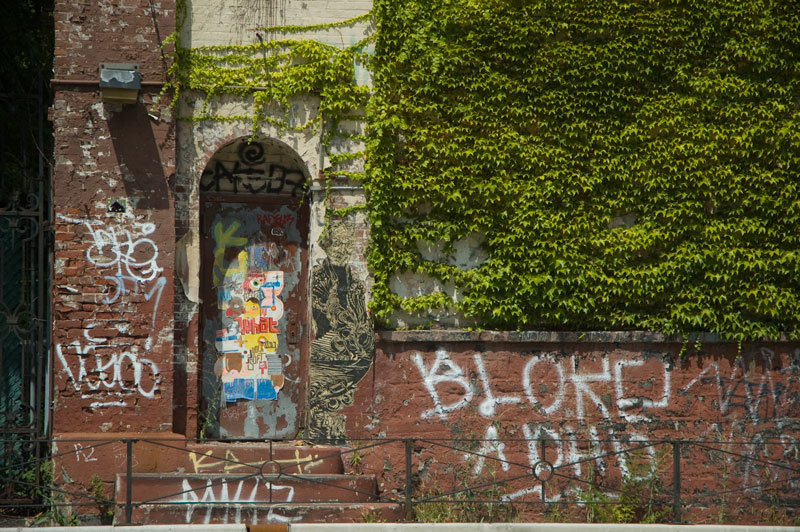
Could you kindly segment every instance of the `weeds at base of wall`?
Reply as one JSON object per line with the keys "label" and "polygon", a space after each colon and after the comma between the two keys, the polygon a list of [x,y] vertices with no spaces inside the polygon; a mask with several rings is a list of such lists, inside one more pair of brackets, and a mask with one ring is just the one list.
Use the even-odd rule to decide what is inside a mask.
{"label": "weeds at base of wall", "polygon": [[[474,495],[470,490],[465,489],[441,501],[420,503],[414,506],[414,521],[422,523],[440,523],[513,522],[517,520],[517,512],[512,503],[496,502],[473,502]],[[489,490],[482,490],[477,498],[482,499],[500,499],[504,494],[501,490],[491,489]],[[445,494],[433,486],[424,496],[429,497],[438,497]]]}
{"label": "weeds at base of wall", "polygon": [[367,510],[360,515],[364,523],[383,523],[387,522],[386,519],[382,518],[380,512],[373,510]]}
{"label": "weeds at base of wall", "polygon": [[766,506],[760,513],[761,522],[771,526],[795,526],[800,525],[800,509],[788,501],[782,499],[772,490],[773,482],[773,473],[768,466],[765,466],[759,488],[763,497],[762,499]]}
{"label": "weeds at base of wall", "polygon": [[360,452],[356,450],[357,451],[353,451],[349,459],[349,464],[352,469],[354,474],[362,474],[362,464],[363,456]]}
{"label": "weeds at base of wall", "polygon": [[664,453],[659,451],[652,464],[643,457],[641,453],[634,453],[629,463],[629,470],[622,477],[617,497],[610,495],[604,491],[594,467],[590,467],[586,485],[579,488],[578,500],[584,506],[585,518],[587,523],[637,523],[648,524],[668,522],[672,515],[672,509],[659,497],[666,494],[658,474],[659,464],[663,463]]}
{"label": "weeds at base of wall", "polygon": [[800,515],[797,508],[786,507],[775,493],[769,496],[771,503],[769,507],[762,511],[761,516],[761,520],[766,524],[772,526],[800,526]]}
{"label": "weeds at base of wall", "polygon": [[496,477],[494,469],[487,468],[487,475],[493,483],[489,486],[478,490],[471,488],[471,484],[487,484],[472,475],[473,465],[468,461],[463,467],[454,472],[453,489],[447,491],[442,489],[435,480],[426,486],[421,486],[415,499],[435,499],[429,502],[424,502],[414,505],[414,521],[428,523],[514,522],[518,517],[518,511],[511,502],[501,502],[507,494],[505,483],[501,481],[495,482]]}
{"label": "weeds at base of wall", "polygon": [[370,468],[369,461],[377,457],[374,453],[375,448],[371,444],[370,440],[347,440],[346,445],[349,449],[342,454],[342,458],[345,469],[345,473],[351,475],[358,475],[365,474]]}
{"label": "weeds at base of wall", "polygon": [[198,412],[198,439],[202,441],[211,437],[219,432],[219,422],[217,417],[219,409],[219,405],[222,395],[222,386],[221,382],[217,384],[213,398],[207,401],[206,407]]}
{"label": "weeds at base of wall", "polygon": [[97,505],[99,515],[103,524],[112,524],[114,513],[114,501],[110,498],[106,496],[101,478],[97,475],[93,474],[90,482],[90,493]]}
{"label": "weeds at base of wall", "polygon": [[42,505],[48,509],[32,517],[29,526],[77,526],[79,523],[77,515],[73,513],[71,507],[63,494],[50,489],[53,485],[53,473],[54,465],[52,460],[41,462],[38,466],[39,482],[36,486],[37,471],[34,466],[23,473],[21,480],[27,484],[35,487],[30,490],[32,495],[42,501]]}
{"label": "weeds at base of wall", "polygon": [[720,489],[722,494],[719,504],[719,511],[717,517],[717,522],[721,524],[727,521],[728,503],[727,497],[728,487],[728,480],[730,476],[729,465],[727,460],[722,459],[721,462]]}
{"label": "weeds at base of wall", "polygon": [[[737,476],[736,470],[732,471],[731,455],[727,455],[719,450],[710,450],[705,458],[709,462],[719,465],[718,483],[715,491],[720,495],[713,499],[714,510],[701,506],[686,505],[685,509],[688,515],[692,509],[693,518],[689,520],[694,524],[716,523],[721,525],[726,524],[739,524],[743,518],[754,519],[756,523],[771,526],[800,526],[800,506],[788,504],[775,493],[771,491],[773,484],[773,473],[769,466],[765,465],[758,483],[758,489],[762,495],[760,500],[763,506],[752,512],[748,512],[748,508],[754,500],[739,496],[730,497],[740,490],[731,489],[730,479]],[[717,439],[723,439],[722,434],[717,434]]]}

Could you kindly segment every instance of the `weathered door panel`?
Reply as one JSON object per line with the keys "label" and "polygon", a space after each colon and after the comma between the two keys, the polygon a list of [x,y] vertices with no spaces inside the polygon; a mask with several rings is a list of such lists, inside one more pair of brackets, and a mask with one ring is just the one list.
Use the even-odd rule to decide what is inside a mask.
{"label": "weathered door panel", "polygon": [[202,225],[204,242],[203,283],[203,391],[207,419],[201,421],[207,436],[228,438],[290,439],[296,435],[303,419],[308,364],[306,302],[308,216],[303,204],[290,198],[228,199],[203,198]]}

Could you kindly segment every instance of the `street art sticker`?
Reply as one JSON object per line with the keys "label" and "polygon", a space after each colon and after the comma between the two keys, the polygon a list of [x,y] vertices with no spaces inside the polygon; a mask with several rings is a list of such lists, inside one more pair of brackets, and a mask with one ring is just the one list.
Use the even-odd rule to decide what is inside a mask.
{"label": "street art sticker", "polygon": [[367,312],[365,301],[366,287],[353,271],[350,264],[350,258],[353,253],[355,228],[352,222],[344,219],[331,219],[326,233],[320,240],[320,246],[328,256],[312,270],[312,314],[316,335],[312,343],[309,400],[310,411],[308,431],[314,437],[334,440],[346,438],[345,417],[339,411],[344,407],[354,404],[354,392],[357,384],[371,368],[374,340],[372,322]]}
{"label": "street art sticker", "polygon": [[223,438],[288,438],[296,434],[299,418],[297,414],[306,397],[303,355],[307,349],[300,312],[305,298],[305,242],[306,220],[293,200],[270,201],[263,205],[256,201],[230,202],[215,199],[204,202],[202,224],[205,271],[202,276],[204,308],[203,330],[202,393],[212,420],[209,431]]}
{"label": "street art sticker", "polygon": [[235,260],[225,271],[221,285],[217,285],[217,298],[222,328],[216,331],[215,346],[219,355],[218,371],[222,379],[225,401],[262,399],[275,400],[284,383],[283,366],[278,350],[279,321],[285,310],[280,296],[284,285],[283,271],[263,271],[258,269],[259,263],[249,258],[264,256],[263,246],[253,245],[239,252]]}

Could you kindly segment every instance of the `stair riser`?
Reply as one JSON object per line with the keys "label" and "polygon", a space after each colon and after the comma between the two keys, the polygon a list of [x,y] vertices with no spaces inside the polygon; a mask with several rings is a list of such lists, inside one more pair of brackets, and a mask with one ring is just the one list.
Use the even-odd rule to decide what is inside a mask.
{"label": "stair riser", "polygon": [[269,460],[277,462],[285,472],[295,474],[341,474],[343,470],[343,459],[348,459],[348,455],[339,454],[344,450],[337,448],[318,448],[303,446],[290,447],[274,445],[271,453],[267,446],[245,446],[193,445],[188,453],[184,453],[183,465],[185,472],[200,473],[221,473],[248,474],[252,469]]}
{"label": "stair riser", "polygon": [[[272,482],[260,477],[252,477],[243,479],[219,477],[208,478],[198,477],[193,478],[174,475],[162,475],[150,477],[134,476],[132,484],[132,501],[137,502],[201,503],[306,502],[354,502],[373,501],[376,487],[373,477],[353,476],[333,476],[305,478],[283,476]],[[126,499],[125,477],[119,476],[117,487],[117,502],[124,503]]]}
{"label": "stair riser", "polygon": [[179,448],[179,444],[170,442],[160,443],[143,441],[133,444],[133,469],[134,473],[162,472],[248,474],[266,461],[272,460],[279,464],[285,472],[295,474],[341,474],[343,470],[343,459],[347,460],[349,456],[344,449],[333,447],[319,447],[274,445],[272,450],[266,445],[230,444],[226,445],[202,444],[190,444],[188,448]]}

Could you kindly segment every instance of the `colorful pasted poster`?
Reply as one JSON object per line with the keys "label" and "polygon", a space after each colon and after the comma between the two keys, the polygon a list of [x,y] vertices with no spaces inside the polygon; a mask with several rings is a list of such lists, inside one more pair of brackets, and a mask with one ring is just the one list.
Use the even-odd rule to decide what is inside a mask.
{"label": "colorful pasted poster", "polygon": [[284,312],[283,303],[279,297],[284,285],[283,271],[262,271],[250,268],[249,251],[257,255],[261,252],[256,245],[239,252],[236,262],[227,269],[222,286],[218,287],[218,306],[224,328],[217,331],[215,345],[221,359],[221,376],[223,383],[224,401],[231,402],[241,399],[277,399],[277,394],[285,384],[281,357],[278,352],[279,321]]}

